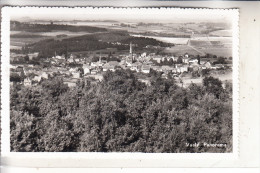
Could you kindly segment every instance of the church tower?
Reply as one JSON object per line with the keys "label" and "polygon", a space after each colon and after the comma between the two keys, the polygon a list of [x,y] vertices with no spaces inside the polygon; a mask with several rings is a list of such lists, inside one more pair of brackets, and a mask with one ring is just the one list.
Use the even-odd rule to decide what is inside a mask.
{"label": "church tower", "polygon": [[131,41],[130,43],[130,47],[129,51],[131,59],[132,64],[134,61],[133,50],[133,46]]}
{"label": "church tower", "polygon": [[130,48],[129,53],[132,54],[133,54],[132,42],[130,42]]}

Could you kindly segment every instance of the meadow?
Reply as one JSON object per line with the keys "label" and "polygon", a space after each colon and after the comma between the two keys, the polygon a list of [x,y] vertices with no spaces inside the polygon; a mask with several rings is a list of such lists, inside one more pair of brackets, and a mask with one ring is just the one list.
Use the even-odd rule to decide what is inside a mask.
{"label": "meadow", "polygon": [[197,55],[203,56],[204,54],[204,52],[198,51],[194,49],[193,48],[186,45],[175,45],[177,46],[165,48],[163,51],[164,53],[168,53],[178,55],[176,56],[181,55],[185,55],[183,54],[188,53],[190,55],[198,56]]}
{"label": "meadow", "polygon": [[143,37],[157,39],[155,40],[161,41],[166,43],[170,43],[174,44],[183,45],[188,43],[189,38],[172,37],[167,37],[153,36],[149,36],[137,34],[132,34],[132,36],[137,37]]}
{"label": "meadow", "polygon": [[232,35],[232,30],[217,30],[219,31],[214,31],[210,33],[208,34],[212,36],[216,36],[231,37]]}

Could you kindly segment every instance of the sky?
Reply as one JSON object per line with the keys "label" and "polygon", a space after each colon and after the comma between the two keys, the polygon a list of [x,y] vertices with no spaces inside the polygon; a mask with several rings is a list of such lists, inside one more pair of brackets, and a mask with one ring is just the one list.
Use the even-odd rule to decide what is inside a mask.
{"label": "sky", "polygon": [[199,9],[191,9],[169,8],[153,8],[155,9],[150,8],[146,9],[146,8],[93,8],[92,7],[86,8],[36,8],[29,7],[25,8],[12,8],[9,12],[11,20],[60,20],[114,20],[118,21],[139,22],[188,22],[220,22],[227,21],[231,20],[230,10],[221,10]]}

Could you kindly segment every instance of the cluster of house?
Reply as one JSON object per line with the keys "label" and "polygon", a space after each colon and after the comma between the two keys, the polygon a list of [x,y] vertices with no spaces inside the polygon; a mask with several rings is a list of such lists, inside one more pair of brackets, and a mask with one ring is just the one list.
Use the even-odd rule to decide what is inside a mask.
{"label": "cluster of house", "polygon": [[28,57],[28,60],[33,60],[33,59],[38,57],[39,53],[40,52],[33,52],[35,53],[21,54],[11,53],[10,56],[10,61],[12,62],[16,62],[22,60],[26,61],[25,58]]}
{"label": "cluster of house", "polygon": [[[103,71],[111,71],[113,72],[118,69],[129,69],[133,71],[145,73],[150,73],[151,69],[156,71],[158,72],[178,74],[185,72],[194,71],[199,71],[203,69],[220,69],[226,67],[222,64],[217,64],[213,65],[210,61],[203,61],[199,60],[196,58],[189,58],[189,57],[188,53],[181,57],[182,63],[177,64],[177,59],[181,58],[180,57],[168,56],[164,56],[152,54],[146,55],[146,53],[140,54],[142,55],[131,54],[127,56],[122,57],[120,62],[114,61],[107,62],[103,60],[99,59],[99,61],[95,62],[91,62],[88,64],[83,64],[84,74],[84,75],[91,74],[97,74]],[[155,65],[153,62],[155,61],[159,63],[160,62],[169,61],[171,58],[173,62],[176,62],[172,65]]]}
{"label": "cluster of house", "polygon": [[[23,83],[26,86],[30,86],[35,85],[40,82],[40,81],[44,79],[48,79],[50,76],[46,71],[42,70],[39,69],[41,69],[40,67],[36,67],[32,65],[10,65],[10,70],[11,74],[16,74],[21,77],[25,77]],[[13,84],[12,81],[11,84]]]}
{"label": "cluster of house", "polygon": [[[25,77],[23,84],[26,86],[36,85],[42,80],[57,75],[62,77],[65,84],[71,87],[76,85],[76,82],[81,79],[90,77],[100,81],[103,79],[103,72],[110,71],[114,72],[118,69],[129,69],[136,72],[148,73],[152,70],[163,73],[163,77],[169,74],[173,75],[173,77],[184,72],[195,71],[199,71],[205,69],[217,69],[224,68],[224,64],[217,64],[213,65],[210,61],[203,61],[197,58],[191,57],[187,54],[177,57],[173,56],[169,56],[157,55],[153,53],[148,54],[144,52],[145,53],[139,54],[134,54],[132,49],[132,44],[130,43],[130,52],[119,56],[118,61],[108,61],[101,58],[100,55],[98,62],[90,62],[89,59],[91,58],[79,58],[72,54],[66,60],[65,56],[55,56],[50,59],[44,60],[53,65],[46,69],[39,65],[11,65],[11,73],[17,73],[20,77],[22,73]],[[165,61],[169,61],[174,62],[173,65],[157,65]],[[38,53],[34,53],[32,54],[28,54],[29,58],[32,59],[38,55]],[[65,64],[72,63],[80,65],[81,66],[70,67]]]}

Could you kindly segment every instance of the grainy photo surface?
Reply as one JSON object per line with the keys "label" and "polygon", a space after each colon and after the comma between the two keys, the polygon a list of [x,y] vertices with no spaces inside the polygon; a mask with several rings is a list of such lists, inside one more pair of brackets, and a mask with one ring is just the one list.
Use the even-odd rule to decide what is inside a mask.
{"label": "grainy photo surface", "polygon": [[234,58],[233,45],[233,19],[224,10],[205,14],[203,10],[167,9],[165,13],[160,13],[160,9],[151,10],[141,9],[109,9],[105,10],[92,8],[81,12],[71,9],[58,13],[51,9],[39,9],[10,14],[10,55],[9,59],[10,103],[10,152],[131,152],[154,153],[229,153],[233,151],[233,64]]}

